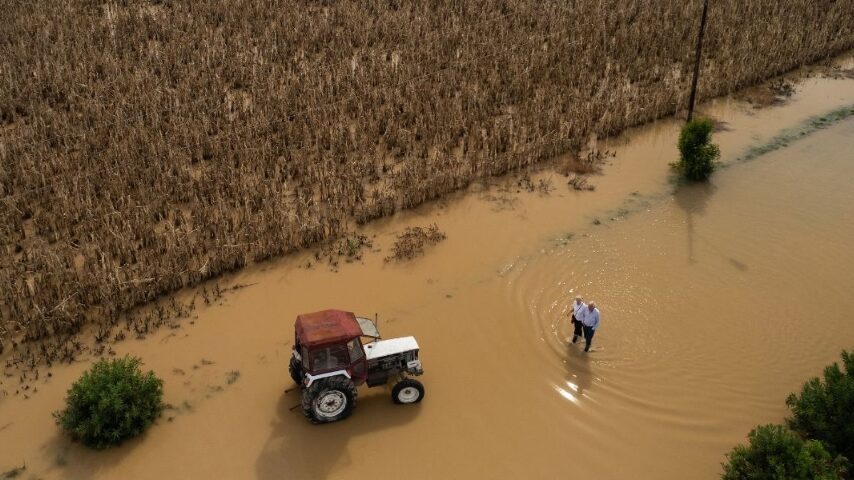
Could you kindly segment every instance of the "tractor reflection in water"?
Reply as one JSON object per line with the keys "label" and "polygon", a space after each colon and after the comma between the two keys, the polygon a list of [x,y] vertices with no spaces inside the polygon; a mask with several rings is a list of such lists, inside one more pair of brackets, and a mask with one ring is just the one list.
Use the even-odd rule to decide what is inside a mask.
{"label": "tractor reflection in water", "polygon": [[289,368],[291,377],[302,390],[302,406],[305,416],[313,423],[328,423],[347,418],[355,409],[357,397],[356,386],[366,383],[369,387],[384,386],[390,381],[395,381],[392,391],[392,400],[400,405],[420,402],[424,396],[424,388],[421,382],[408,377],[421,375],[423,371],[419,358],[419,347],[414,337],[404,337],[386,340],[382,340],[374,322],[366,318],[356,317],[353,313],[339,310],[325,310],[298,316],[295,323],[295,341]]}

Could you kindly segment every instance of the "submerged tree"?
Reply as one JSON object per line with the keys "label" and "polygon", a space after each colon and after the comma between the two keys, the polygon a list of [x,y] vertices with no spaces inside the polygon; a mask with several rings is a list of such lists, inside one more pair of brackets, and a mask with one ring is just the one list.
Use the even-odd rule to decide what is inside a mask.
{"label": "submerged tree", "polygon": [[824,447],[822,443],[816,440],[804,440],[796,433],[781,425],[764,425],[756,428],[748,434],[749,444],[736,446],[727,456],[729,461],[723,464],[724,472],[722,476],[723,480],[838,480],[842,478],[846,470],[845,458],[839,457],[834,458]]}
{"label": "submerged tree", "polygon": [[787,398],[787,405],[791,408],[793,416],[786,420],[789,426],[803,435],[824,442],[832,452],[846,457],[850,460],[854,460],[854,354],[845,351],[841,354],[844,372],[836,362],[824,369],[824,381],[817,377],[811,379],[803,385],[800,395],[792,394]]}

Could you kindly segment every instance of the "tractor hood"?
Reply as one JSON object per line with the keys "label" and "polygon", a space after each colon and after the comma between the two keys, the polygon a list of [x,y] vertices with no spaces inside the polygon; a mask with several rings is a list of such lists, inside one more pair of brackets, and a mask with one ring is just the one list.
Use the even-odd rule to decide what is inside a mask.
{"label": "tractor hood", "polygon": [[385,340],[381,340],[369,343],[364,345],[366,356],[369,361],[375,359],[411,351],[418,351],[419,347],[417,342],[413,336],[404,337]]}

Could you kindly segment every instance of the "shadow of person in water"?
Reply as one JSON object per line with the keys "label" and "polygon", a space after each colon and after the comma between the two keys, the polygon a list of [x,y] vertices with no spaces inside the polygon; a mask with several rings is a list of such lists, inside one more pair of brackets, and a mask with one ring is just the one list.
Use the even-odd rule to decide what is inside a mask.
{"label": "shadow of person in water", "polygon": [[590,353],[583,352],[583,343],[581,348],[573,348],[575,345],[570,345],[565,364],[567,372],[567,387],[570,388],[570,393],[579,400],[586,395],[592,384],[593,378],[590,365]]}
{"label": "shadow of person in water", "polygon": [[313,425],[304,417],[301,407],[290,409],[300,403],[301,393],[299,389],[284,393],[277,405],[277,419],[271,426],[271,432],[256,463],[256,478],[261,480],[300,479],[320,479],[328,477],[332,472],[348,468],[352,461],[348,453],[347,445],[351,438],[389,428],[401,426],[413,420],[421,411],[421,404],[407,405],[396,405],[391,400],[390,387],[367,389],[361,386],[357,405],[351,417],[341,421],[328,424]]}

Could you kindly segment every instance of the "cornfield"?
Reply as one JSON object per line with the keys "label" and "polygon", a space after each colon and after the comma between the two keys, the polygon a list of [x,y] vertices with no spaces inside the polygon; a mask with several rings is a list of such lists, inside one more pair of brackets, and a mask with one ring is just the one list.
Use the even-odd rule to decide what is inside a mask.
{"label": "cornfield", "polygon": [[[701,0],[428,0],[280,0],[187,1],[0,0],[0,265],[0,341],[75,334],[87,322],[114,322],[119,313],[182,287],[343,234],[358,224],[418,205],[484,177],[502,174],[581,147],[593,135],[604,136],[681,110],[686,102],[701,7]],[[699,97],[708,99],[854,47],[854,7],[841,0],[711,0]]]}

